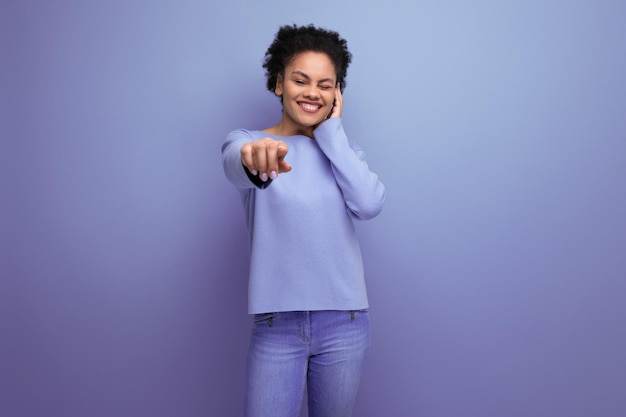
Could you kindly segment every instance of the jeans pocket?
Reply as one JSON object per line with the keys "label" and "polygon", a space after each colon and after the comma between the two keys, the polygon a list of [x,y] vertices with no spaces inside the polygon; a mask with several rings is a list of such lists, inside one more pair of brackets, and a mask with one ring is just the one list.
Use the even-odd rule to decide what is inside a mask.
{"label": "jeans pocket", "polygon": [[354,320],[357,315],[363,315],[368,316],[369,314],[369,309],[367,308],[363,309],[357,310],[350,310],[351,321],[352,320]]}
{"label": "jeans pocket", "polygon": [[255,314],[254,317],[254,324],[255,326],[266,325],[270,327],[272,327],[274,318],[278,315],[277,314],[272,312],[270,313],[263,313]]}

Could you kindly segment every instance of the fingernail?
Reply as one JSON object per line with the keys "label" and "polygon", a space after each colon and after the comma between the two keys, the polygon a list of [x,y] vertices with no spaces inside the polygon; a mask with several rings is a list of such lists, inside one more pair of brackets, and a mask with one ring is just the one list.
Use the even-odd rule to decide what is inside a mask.
{"label": "fingernail", "polygon": [[258,171],[256,170],[251,170],[252,175],[257,175],[258,173]]}
{"label": "fingernail", "polygon": [[270,177],[273,181],[277,176],[277,173],[275,171],[271,171],[270,176]]}
{"label": "fingernail", "polygon": [[266,173],[262,173],[260,179],[261,177],[261,180],[265,182],[266,181],[268,180],[268,177]]}

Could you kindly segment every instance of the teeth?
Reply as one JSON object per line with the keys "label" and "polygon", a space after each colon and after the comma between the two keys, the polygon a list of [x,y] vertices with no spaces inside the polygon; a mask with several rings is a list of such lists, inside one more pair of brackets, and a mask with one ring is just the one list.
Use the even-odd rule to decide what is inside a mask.
{"label": "teeth", "polygon": [[302,102],[301,107],[306,111],[314,111],[318,110],[320,106],[303,103]]}

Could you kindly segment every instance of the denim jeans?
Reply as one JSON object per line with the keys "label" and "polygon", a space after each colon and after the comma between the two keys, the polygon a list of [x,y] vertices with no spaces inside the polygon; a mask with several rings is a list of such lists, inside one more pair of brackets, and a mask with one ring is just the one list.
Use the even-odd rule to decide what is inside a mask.
{"label": "denim jeans", "polygon": [[307,390],[309,417],[350,417],[356,395],[365,358],[370,347],[370,324],[369,313],[365,310],[351,311],[316,311],[268,313],[255,315],[248,357],[248,369],[245,408],[247,417],[298,417],[306,386]]}

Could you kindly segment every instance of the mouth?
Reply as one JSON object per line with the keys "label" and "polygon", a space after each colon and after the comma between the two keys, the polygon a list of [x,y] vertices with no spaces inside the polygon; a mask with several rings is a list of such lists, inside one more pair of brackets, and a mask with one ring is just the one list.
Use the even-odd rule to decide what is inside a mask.
{"label": "mouth", "polygon": [[308,113],[315,113],[319,111],[322,107],[322,105],[320,104],[305,102],[299,101],[301,102],[298,102],[299,107],[304,111]]}

